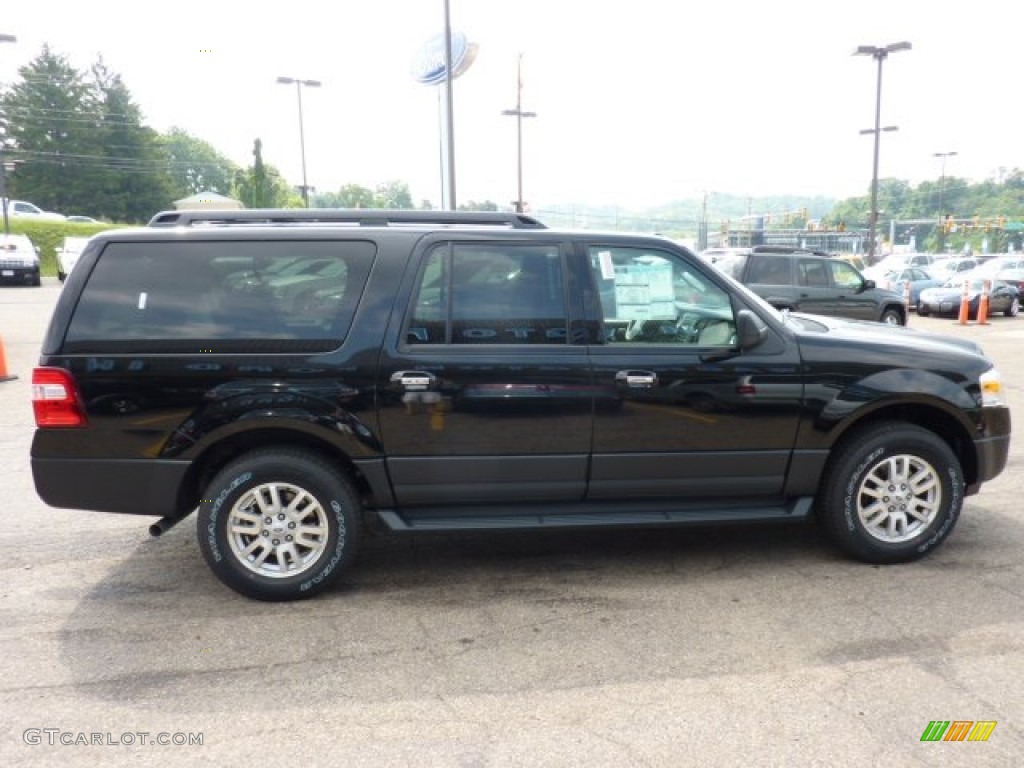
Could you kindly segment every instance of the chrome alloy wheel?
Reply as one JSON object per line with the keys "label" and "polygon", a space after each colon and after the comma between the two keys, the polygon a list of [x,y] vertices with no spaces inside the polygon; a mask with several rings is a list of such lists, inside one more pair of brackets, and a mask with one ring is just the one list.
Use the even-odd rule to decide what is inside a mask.
{"label": "chrome alloy wheel", "polygon": [[866,473],[857,491],[856,510],[861,523],[870,535],[884,543],[897,543],[907,541],[917,536],[933,522],[940,511],[942,500],[942,489],[939,475],[934,467],[919,456],[901,454],[888,457],[879,462]]}
{"label": "chrome alloy wheel", "polygon": [[241,496],[230,511],[227,523],[228,540],[232,552],[241,564],[258,575],[273,578],[292,577],[308,569],[319,560],[327,545],[329,527],[326,512],[314,496],[299,486],[286,483],[267,483],[258,486]]}

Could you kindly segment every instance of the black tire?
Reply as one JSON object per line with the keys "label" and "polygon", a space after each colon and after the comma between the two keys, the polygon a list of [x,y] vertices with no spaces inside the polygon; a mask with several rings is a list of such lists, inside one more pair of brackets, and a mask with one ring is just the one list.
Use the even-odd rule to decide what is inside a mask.
{"label": "black tire", "polygon": [[1004,313],[1006,317],[1015,317],[1019,314],[1020,305],[1019,298],[1014,297]]}
{"label": "black tire", "polygon": [[60,282],[64,282],[66,278],[66,274],[62,271],[58,271],[57,275],[58,279]]}
{"label": "black tire", "polygon": [[[817,500],[817,513],[829,536],[845,552],[865,562],[882,564],[912,561],[923,556],[940,544],[954,528],[963,504],[964,480],[961,465],[949,446],[932,432],[904,422],[882,422],[865,427],[844,439],[833,455]],[[916,478],[917,489],[900,482],[902,474]],[[884,523],[898,528],[884,530]],[[907,515],[908,508],[919,513]],[[878,497],[871,493],[877,487]],[[901,522],[907,527],[898,529]]]}
{"label": "black tire", "polygon": [[[241,594],[258,600],[283,601],[310,598],[329,587],[353,558],[358,543],[361,508],[359,498],[346,478],[326,461],[308,452],[281,449],[257,451],[240,457],[220,471],[209,484],[200,503],[198,518],[198,540],[207,563],[222,582]],[[232,521],[236,530],[228,534]],[[304,499],[301,508],[292,506]],[[266,539],[268,546],[258,544]],[[244,552],[249,547],[251,557]]]}
{"label": "black tire", "polygon": [[882,324],[897,325],[904,325],[904,315],[898,310],[890,307],[884,310],[879,320]]}
{"label": "black tire", "polygon": [[919,317],[925,317],[929,315],[930,311],[923,305],[919,303],[917,308],[917,312]]}

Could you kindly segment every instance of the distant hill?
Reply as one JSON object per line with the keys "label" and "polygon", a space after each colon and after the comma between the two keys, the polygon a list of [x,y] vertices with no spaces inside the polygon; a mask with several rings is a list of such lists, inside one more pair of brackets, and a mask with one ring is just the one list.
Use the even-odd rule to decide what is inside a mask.
{"label": "distant hill", "polygon": [[654,207],[633,209],[619,206],[603,206],[568,204],[545,205],[529,212],[549,226],[556,227],[581,228],[659,233],[671,237],[682,238],[695,237],[706,201],[706,213],[709,229],[716,229],[723,220],[737,221],[748,216],[770,216],[773,221],[782,221],[785,217],[818,219],[826,216],[838,202],[834,198],[790,196],[746,197],[716,193],[705,200],[700,198],[675,201]]}

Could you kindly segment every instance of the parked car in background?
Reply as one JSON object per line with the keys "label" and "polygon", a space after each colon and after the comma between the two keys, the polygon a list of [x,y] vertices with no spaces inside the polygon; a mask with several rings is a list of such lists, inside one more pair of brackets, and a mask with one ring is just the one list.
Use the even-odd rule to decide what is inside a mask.
{"label": "parked car in background", "polygon": [[15,282],[37,286],[41,285],[40,262],[38,250],[33,244],[28,236],[20,234],[0,234],[0,283]]}
{"label": "parked car in background", "polygon": [[[982,291],[986,282],[990,283],[988,315],[1003,314],[1008,317],[1015,317],[1019,311],[1019,290],[1003,281],[991,281],[987,278],[975,277],[966,279],[969,317],[977,317]],[[942,286],[924,289],[921,293],[917,309],[920,316],[947,314],[957,314],[960,310],[963,298],[965,280],[959,276],[953,278]]]}
{"label": "parked car in background", "polygon": [[952,257],[938,260],[924,268],[934,278],[939,280],[945,282],[955,275],[966,272],[980,266],[981,261],[973,257]]}
{"label": "parked car in background", "polygon": [[69,215],[68,215],[65,220],[71,223],[99,223],[97,219],[88,216],[78,215]]}
{"label": "parked car in background", "polygon": [[65,220],[65,216],[59,213],[46,211],[29,202],[10,199],[6,201],[7,213],[8,217],[20,217],[33,218],[47,220]]}
{"label": "parked car in background", "polygon": [[863,273],[864,277],[874,280],[879,288],[892,291],[904,295],[909,283],[909,304],[912,309],[917,309],[921,291],[927,288],[941,286],[945,281],[933,277],[922,267],[910,266],[889,271],[881,270],[877,266],[866,269]]}
{"label": "parked car in background", "polygon": [[[1010,269],[1020,269],[1024,268],[1024,257],[1009,255],[1004,255],[991,258],[982,262],[979,266],[967,273],[963,273],[973,279],[977,278],[994,280],[1000,272]],[[961,279],[964,275],[962,274],[957,276]]]}
{"label": "parked car in background", "polygon": [[56,250],[58,266],[58,277],[60,281],[64,281],[76,264],[82,251],[89,239],[88,237],[74,236],[67,236]]}
{"label": "parked car in background", "polygon": [[775,246],[755,246],[749,252],[721,258],[715,264],[719,269],[747,286],[776,308],[800,312],[882,322],[893,325],[904,325],[907,319],[902,294],[877,287],[874,281],[866,278],[848,262],[825,253]]}
{"label": "parked car in background", "polygon": [[837,257],[850,264],[855,268],[863,273],[868,266],[863,256],[852,254],[841,254]]}
{"label": "parked car in background", "polygon": [[1002,270],[996,274],[995,279],[1006,283],[1016,288],[1020,292],[1024,291],[1024,268],[1013,268]]}
{"label": "parked car in background", "polygon": [[719,247],[715,248],[710,248],[703,251],[699,254],[701,258],[710,263],[714,264],[721,259],[727,257],[750,253],[751,248],[729,247]]}

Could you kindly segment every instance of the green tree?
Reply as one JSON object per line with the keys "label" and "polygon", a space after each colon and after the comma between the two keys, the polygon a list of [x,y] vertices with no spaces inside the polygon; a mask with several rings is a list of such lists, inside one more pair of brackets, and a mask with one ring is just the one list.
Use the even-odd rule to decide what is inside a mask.
{"label": "green tree", "polygon": [[0,101],[4,148],[16,165],[8,180],[8,194],[12,197],[23,197],[46,209],[62,211],[77,208],[86,202],[86,174],[104,162],[96,138],[99,127],[94,90],[83,74],[72,67],[67,60],[45,45],[37,58],[19,69],[20,81],[14,84]]}
{"label": "green tree", "polygon": [[91,198],[95,202],[93,208],[85,208],[86,201],[79,201],[77,208],[115,221],[145,222],[156,212],[169,207],[174,198],[172,186],[168,173],[168,158],[156,132],[142,123],[141,112],[119,75],[110,71],[100,58],[92,68],[97,106],[101,118],[97,137],[105,162],[81,180],[97,188]]}
{"label": "green tree", "polygon": [[392,209],[413,209],[413,205],[411,193],[407,184],[399,181],[390,181],[378,185],[374,197],[374,207]]}
{"label": "green tree", "polygon": [[303,201],[292,190],[276,168],[264,163],[262,156],[262,141],[258,137],[254,142],[253,154],[254,162],[248,169],[236,171],[235,188],[235,195],[247,208],[274,208],[301,207]]}
{"label": "green tree", "polygon": [[207,191],[230,195],[238,169],[238,166],[215,149],[212,145],[180,128],[174,127],[160,138],[168,158],[173,200]]}
{"label": "green tree", "polygon": [[470,201],[458,206],[458,210],[469,211],[498,211],[499,209],[497,204],[491,200],[487,200],[482,202]]}

